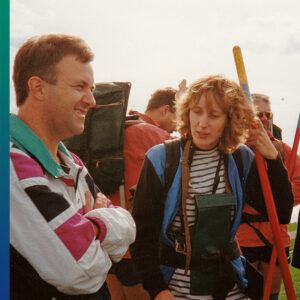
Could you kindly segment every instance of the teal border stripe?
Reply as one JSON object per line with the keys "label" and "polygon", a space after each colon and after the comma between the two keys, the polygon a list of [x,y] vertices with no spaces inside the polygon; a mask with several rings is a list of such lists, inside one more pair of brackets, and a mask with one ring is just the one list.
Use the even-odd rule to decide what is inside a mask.
{"label": "teal border stripe", "polygon": [[0,248],[0,296],[1,300],[9,300],[9,162],[8,158],[9,152],[9,124],[8,120],[9,106],[9,41],[9,0],[0,0],[0,34],[1,38],[0,57],[0,64],[1,68],[0,77],[0,125],[0,235],[1,239]]}

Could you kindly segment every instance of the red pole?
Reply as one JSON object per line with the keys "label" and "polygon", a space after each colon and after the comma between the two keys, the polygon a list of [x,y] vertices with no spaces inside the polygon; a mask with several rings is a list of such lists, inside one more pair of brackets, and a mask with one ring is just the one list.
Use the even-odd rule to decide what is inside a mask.
{"label": "red pole", "polygon": [[264,282],[264,291],[263,300],[269,300],[269,295],[271,294],[272,282],[274,271],[276,262],[277,254],[276,249],[277,248],[273,247],[272,252],[271,259],[269,263],[269,268],[266,279]]}
{"label": "red pole", "polygon": [[[268,216],[271,226],[274,237],[274,241],[278,256],[279,263],[282,275],[285,288],[286,294],[289,300],[296,300],[296,296],[295,291],[289,269],[287,261],[278,220],[277,214],[272,193],[264,159],[258,151],[254,151],[255,153],[255,158],[262,189],[265,201]],[[239,46],[234,46],[233,51],[234,57],[237,71],[241,87],[242,87],[250,102],[250,92],[246,73],[245,69],[241,50]],[[268,274],[268,278],[272,276]]]}
{"label": "red pole", "polygon": [[281,236],[281,233],[279,225],[278,220],[276,209],[274,203],[272,192],[269,181],[264,160],[261,155],[257,152],[255,152],[256,162],[259,174],[266,205],[268,217],[270,222],[274,237],[274,243],[278,254],[278,258],[281,271],[285,288],[286,294],[289,300],[296,300],[296,296],[291,276],[289,269],[284,246]]}
{"label": "red pole", "polygon": [[300,134],[300,114],[299,114],[297,127],[296,129],[294,141],[292,150],[290,158],[288,162],[287,163],[288,169],[290,172],[290,178],[294,177],[293,176],[293,173],[295,168],[295,164],[297,157],[297,152],[299,144]]}

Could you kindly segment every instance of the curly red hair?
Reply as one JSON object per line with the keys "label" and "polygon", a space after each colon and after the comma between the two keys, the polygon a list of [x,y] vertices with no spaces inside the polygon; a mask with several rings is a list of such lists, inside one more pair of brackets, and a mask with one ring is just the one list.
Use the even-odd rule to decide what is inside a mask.
{"label": "curly red hair", "polygon": [[227,120],[219,145],[219,150],[224,153],[228,153],[232,152],[237,148],[239,144],[245,142],[248,136],[248,132],[250,128],[250,124],[255,120],[255,114],[252,105],[247,100],[243,91],[237,83],[220,75],[212,75],[195,81],[188,89],[184,96],[177,103],[177,110],[178,122],[177,129],[184,138],[191,138],[191,132],[189,116],[190,109],[196,106],[200,100],[201,96],[204,95],[209,100],[208,105],[213,100],[215,100],[217,104],[227,116]]}

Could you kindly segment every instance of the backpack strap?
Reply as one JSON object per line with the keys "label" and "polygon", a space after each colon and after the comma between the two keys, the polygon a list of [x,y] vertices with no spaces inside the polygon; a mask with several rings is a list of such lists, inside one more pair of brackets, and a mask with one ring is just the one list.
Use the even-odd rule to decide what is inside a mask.
{"label": "backpack strap", "polygon": [[165,173],[164,172],[165,177],[165,181],[164,190],[166,196],[168,192],[171,186],[180,162],[180,149],[181,141],[180,139],[177,139],[173,140],[168,140],[164,142],[164,144],[166,152]]}
{"label": "backpack strap", "polygon": [[244,187],[247,178],[249,173],[252,161],[247,156],[247,151],[248,151],[245,146],[240,146],[236,151],[232,153],[234,159],[236,164],[241,182],[243,186]]}
{"label": "backpack strap", "polygon": [[242,158],[241,149],[239,148],[234,152],[232,154],[234,159],[237,167],[240,179],[242,184],[244,184],[244,174]]}

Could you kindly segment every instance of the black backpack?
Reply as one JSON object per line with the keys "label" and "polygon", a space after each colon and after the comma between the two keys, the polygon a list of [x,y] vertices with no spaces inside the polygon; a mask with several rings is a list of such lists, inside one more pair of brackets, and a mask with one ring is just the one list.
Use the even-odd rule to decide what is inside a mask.
{"label": "black backpack", "polygon": [[67,148],[79,156],[88,169],[96,184],[104,194],[108,195],[112,194],[118,190],[119,186],[123,184],[124,180],[124,159],[123,155],[124,133],[125,121],[129,95],[131,86],[130,82],[113,82],[111,83],[100,83],[96,84],[94,95],[96,102],[96,107],[89,110],[85,120],[85,127],[84,132],[80,135],[75,136],[64,141]]}

